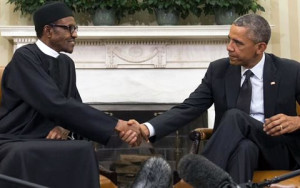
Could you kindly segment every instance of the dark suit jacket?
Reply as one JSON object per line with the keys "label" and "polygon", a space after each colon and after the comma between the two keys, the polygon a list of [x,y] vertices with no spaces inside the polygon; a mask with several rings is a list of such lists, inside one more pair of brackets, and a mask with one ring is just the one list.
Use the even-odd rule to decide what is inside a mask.
{"label": "dark suit jacket", "polygon": [[[224,112],[230,109],[235,108],[240,86],[241,76],[241,70],[240,66],[232,66],[229,62],[229,58],[224,58],[211,63],[199,87],[193,92],[190,95],[184,102],[178,105],[161,115],[149,121],[154,127],[156,135],[149,140],[154,141],[159,139],[185,125],[200,115],[213,104],[215,105],[215,124],[214,129],[217,129]],[[265,117],[267,118],[280,113],[292,116],[296,116],[296,101],[300,102],[300,64],[296,61],[280,58],[270,54],[265,54],[265,63],[263,72],[264,92],[264,107]],[[294,143],[296,136],[300,136],[300,132],[296,131],[291,135]],[[300,142],[298,138],[294,149],[298,151],[297,147],[300,148]],[[271,82],[275,82],[275,84],[271,84]]]}

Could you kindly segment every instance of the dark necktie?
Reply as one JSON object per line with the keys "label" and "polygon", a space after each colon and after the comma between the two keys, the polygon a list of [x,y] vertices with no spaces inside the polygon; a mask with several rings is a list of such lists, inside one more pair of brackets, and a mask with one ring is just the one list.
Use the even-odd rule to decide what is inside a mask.
{"label": "dark necktie", "polygon": [[246,77],[244,81],[240,90],[238,98],[236,107],[241,110],[247,113],[248,115],[250,112],[251,97],[252,93],[252,87],[250,79],[250,77],[254,74],[250,71],[252,70],[247,70],[244,74]]}

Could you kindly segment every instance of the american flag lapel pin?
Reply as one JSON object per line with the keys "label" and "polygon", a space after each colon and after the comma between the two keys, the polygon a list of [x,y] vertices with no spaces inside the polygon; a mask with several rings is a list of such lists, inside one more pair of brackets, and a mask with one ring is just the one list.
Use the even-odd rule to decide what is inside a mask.
{"label": "american flag lapel pin", "polygon": [[273,81],[269,84],[271,85],[275,85],[276,84],[275,81]]}

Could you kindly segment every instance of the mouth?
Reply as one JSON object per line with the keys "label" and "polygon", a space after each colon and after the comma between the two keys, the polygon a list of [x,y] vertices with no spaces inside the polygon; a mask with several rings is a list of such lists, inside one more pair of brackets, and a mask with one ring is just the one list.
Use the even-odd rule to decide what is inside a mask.
{"label": "mouth", "polygon": [[231,60],[236,59],[238,58],[229,54],[229,57]]}
{"label": "mouth", "polygon": [[73,45],[75,45],[76,41],[74,40],[69,40],[68,42],[72,44]]}
{"label": "mouth", "polygon": [[239,58],[235,56],[229,55],[229,59],[231,64],[234,63],[234,64],[239,62]]}

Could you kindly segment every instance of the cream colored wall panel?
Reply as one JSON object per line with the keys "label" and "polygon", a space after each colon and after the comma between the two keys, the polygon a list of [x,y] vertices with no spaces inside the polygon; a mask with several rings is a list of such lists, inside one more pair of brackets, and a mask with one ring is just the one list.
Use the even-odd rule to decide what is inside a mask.
{"label": "cream colored wall panel", "polygon": [[289,30],[290,48],[289,46],[290,52],[290,58],[300,61],[300,52],[299,33],[299,29],[298,24],[299,26],[298,8],[298,0],[289,0],[288,3],[288,15],[290,24],[289,25]]}
{"label": "cream colored wall panel", "polygon": [[282,57],[289,58],[291,57],[290,48],[290,31],[289,33],[290,27],[289,29],[290,25],[288,14],[289,10],[288,2],[280,0],[279,3],[280,20],[280,24],[279,26],[280,30],[281,56]]}
{"label": "cream colored wall panel", "polygon": [[270,14],[269,23],[274,26],[272,29],[272,34],[271,38],[272,50],[271,52],[279,56],[281,55],[280,38],[280,18],[279,5],[278,0],[270,0],[270,6],[269,10]]}
{"label": "cream colored wall panel", "polygon": [[[272,16],[271,11],[272,13],[271,6],[271,0],[260,0],[259,3],[265,8],[265,12],[259,12],[259,14],[265,18],[269,23],[270,25],[274,25],[273,21],[272,20]],[[273,49],[273,45],[272,41],[273,37],[271,37],[271,39],[266,50],[266,52],[271,53],[272,53]],[[272,27],[272,33],[274,28],[275,27]],[[273,33],[272,34],[273,36]]]}

